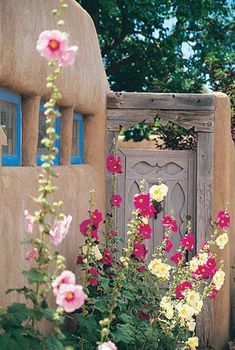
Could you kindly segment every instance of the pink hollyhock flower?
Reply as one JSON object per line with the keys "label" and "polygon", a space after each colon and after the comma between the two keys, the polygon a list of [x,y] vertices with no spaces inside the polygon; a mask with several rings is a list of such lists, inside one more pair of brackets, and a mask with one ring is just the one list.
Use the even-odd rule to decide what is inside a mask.
{"label": "pink hollyhock flower", "polygon": [[150,206],[144,209],[140,209],[140,215],[143,217],[153,218],[156,211],[156,207],[155,209],[154,205],[150,205]]}
{"label": "pink hollyhock flower", "polygon": [[177,298],[182,299],[185,297],[184,292],[188,289],[192,289],[192,283],[188,281],[184,281],[178,285],[177,286],[175,292]]}
{"label": "pink hollyhock flower", "polygon": [[150,225],[148,224],[142,224],[138,226],[138,229],[141,236],[145,239],[150,239],[151,237],[151,232],[152,230]]}
{"label": "pink hollyhock flower", "polygon": [[146,255],[148,251],[146,248],[145,244],[141,243],[135,243],[134,245],[134,249],[133,254],[135,258],[140,259],[145,258]]}
{"label": "pink hollyhock flower", "polygon": [[92,286],[97,286],[98,284],[98,280],[94,278],[90,278],[89,280],[89,284]]}
{"label": "pink hollyhock flower", "polygon": [[101,258],[101,263],[102,261],[103,265],[110,266],[112,264],[113,258],[113,257],[110,251],[106,248],[104,248],[102,260]]}
{"label": "pink hollyhock flower", "polygon": [[216,272],[217,270],[217,263],[215,258],[208,258],[206,265],[209,277],[211,277],[212,278]]}
{"label": "pink hollyhock flower", "polygon": [[65,270],[52,282],[53,292],[56,297],[62,285],[75,285],[75,281],[76,282],[74,273],[70,272],[72,271]]}
{"label": "pink hollyhock flower", "polygon": [[60,57],[59,62],[59,66],[61,67],[65,67],[69,65],[73,65],[75,60],[76,55],[78,48],[77,46],[72,46],[68,48],[67,48]]}
{"label": "pink hollyhock flower", "polygon": [[171,261],[172,261],[177,265],[184,262],[184,257],[182,253],[178,252],[176,253],[170,257]]}
{"label": "pink hollyhock flower", "polygon": [[89,270],[89,274],[96,276],[98,276],[99,275],[98,270],[94,267],[90,267]]}
{"label": "pink hollyhock flower", "polygon": [[194,247],[195,243],[195,241],[193,233],[189,232],[186,236],[181,239],[181,243],[184,248],[189,251],[190,250],[192,251]]}
{"label": "pink hollyhock flower", "polygon": [[178,227],[175,219],[174,219],[170,216],[169,215],[165,215],[162,220],[162,225],[167,228],[168,228],[173,232],[177,232]]}
{"label": "pink hollyhock flower", "polygon": [[63,284],[60,288],[56,298],[56,302],[59,306],[63,307],[66,312],[73,312],[78,309],[84,304],[86,299],[87,299],[87,295],[84,293],[83,288],[81,285],[67,284]]}
{"label": "pink hollyhock flower", "polygon": [[216,224],[221,228],[228,228],[230,225],[230,217],[229,213],[228,213],[224,211],[219,211],[218,216],[217,214],[217,219]]}
{"label": "pink hollyhock flower", "polygon": [[109,341],[107,342],[105,342],[98,346],[97,350],[118,350],[116,346],[113,342]]}
{"label": "pink hollyhock flower", "polygon": [[199,265],[197,270],[194,272],[192,274],[193,277],[198,280],[202,279],[206,279],[209,278],[210,272],[209,267],[208,269],[207,265]]}
{"label": "pink hollyhock flower", "polygon": [[27,233],[31,233],[32,235],[33,231],[34,218],[33,216],[29,214],[28,210],[25,210],[24,213],[24,228]]}
{"label": "pink hollyhock flower", "polygon": [[97,227],[93,224],[91,219],[85,219],[80,225],[80,231],[84,236],[88,234],[90,231],[91,236],[97,241],[99,240]]}
{"label": "pink hollyhock flower", "polygon": [[114,194],[111,198],[111,204],[116,207],[120,207],[121,201],[122,203],[122,199],[120,195],[118,194]]}
{"label": "pink hollyhock flower", "polygon": [[140,209],[142,210],[147,209],[150,205],[150,197],[149,193],[142,193],[140,194],[136,194],[134,197],[134,205],[136,209]]}
{"label": "pink hollyhock flower", "polygon": [[212,288],[209,294],[208,295],[210,299],[215,300],[216,297],[219,291],[214,287],[216,286],[212,286]]}
{"label": "pink hollyhock flower", "polygon": [[91,214],[91,221],[94,225],[98,226],[100,223],[101,221],[102,223],[103,217],[102,212],[101,212],[97,209],[95,209]]}
{"label": "pink hollyhock flower", "polygon": [[67,234],[72,220],[72,216],[70,215],[66,216],[68,217],[65,216],[63,220],[55,220],[52,228],[49,232],[49,235],[50,233],[52,243],[57,246],[60,242],[61,243]]}
{"label": "pink hollyhock flower", "polygon": [[106,159],[106,166],[108,171],[114,174],[117,173],[121,173],[122,171],[122,167],[121,160],[120,156],[115,157],[112,153],[111,155],[108,155]]}
{"label": "pink hollyhock flower", "polygon": [[33,259],[37,259],[39,255],[38,253],[38,249],[37,248],[33,248],[32,250],[27,252],[25,256],[25,259],[29,261],[32,261]]}
{"label": "pink hollyhock flower", "polygon": [[144,273],[146,270],[145,266],[143,265],[137,268],[137,269],[140,273]]}
{"label": "pink hollyhock flower", "polygon": [[168,253],[170,253],[173,247],[174,246],[172,242],[169,238],[165,238],[164,240],[165,244],[165,251]]}

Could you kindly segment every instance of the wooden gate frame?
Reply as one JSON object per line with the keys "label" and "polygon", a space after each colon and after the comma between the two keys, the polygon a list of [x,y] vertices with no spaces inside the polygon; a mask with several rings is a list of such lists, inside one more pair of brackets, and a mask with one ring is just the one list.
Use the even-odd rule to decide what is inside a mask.
{"label": "wooden gate frame", "polygon": [[[152,123],[155,116],[161,117],[161,122],[165,125],[171,121],[187,129],[193,127],[198,133],[198,138],[196,162],[196,218],[197,248],[199,248],[204,240],[207,239],[211,229],[210,220],[212,218],[219,201],[212,198],[212,194],[219,185],[217,180],[216,188],[213,180],[216,170],[215,161],[216,149],[214,140],[215,132],[218,134],[218,126],[223,118],[227,139],[230,132],[229,128],[230,108],[229,100],[227,96],[223,94],[182,94],[148,93],[127,93],[117,92],[115,93],[109,93],[107,97],[107,119],[106,134],[107,132],[106,144],[110,144],[112,138],[118,134],[120,126],[128,127],[144,120],[148,123]],[[206,349],[212,346],[217,350],[223,349],[229,338],[230,299],[229,281],[222,291],[222,302],[221,300],[215,308],[209,301],[205,306],[204,311],[200,319],[197,331],[200,337],[202,349]],[[226,258],[225,265],[226,274],[229,275],[229,250],[225,250],[219,257]],[[219,104],[220,106],[224,105],[225,110],[223,116],[218,114],[224,111],[216,106]],[[221,312],[223,312],[223,318],[224,326],[220,323]],[[227,302],[224,310],[223,298],[226,298]],[[220,146],[226,149],[228,141]],[[225,190],[228,195],[230,187]],[[226,166],[230,166],[225,162]]]}

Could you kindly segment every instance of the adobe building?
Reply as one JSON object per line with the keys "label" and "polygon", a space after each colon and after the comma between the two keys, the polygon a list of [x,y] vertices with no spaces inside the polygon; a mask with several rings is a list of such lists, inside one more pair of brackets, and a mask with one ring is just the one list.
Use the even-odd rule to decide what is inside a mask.
{"label": "adobe building", "polygon": [[[71,45],[78,45],[79,49],[74,66],[64,68],[59,80],[58,87],[63,96],[58,105],[62,115],[57,122],[57,131],[60,136],[59,151],[56,168],[59,174],[56,184],[59,188],[55,197],[64,200],[63,213],[73,215],[70,231],[66,239],[61,245],[69,269],[74,269],[79,244],[83,240],[79,231],[79,223],[87,216],[89,191],[94,188],[96,192],[96,206],[104,211],[105,205],[105,139],[109,140],[117,133],[119,124],[132,125],[146,117],[150,118],[157,113],[167,120],[175,121],[181,125],[194,125],[200,134],[200,140],[195,161],[196,167],[193,191],[196,197],[196,217],[198,232],[198,242],[208,235],[209,217],[213,215],[229,201],[232,220],[230,244],[219,255],[224,261],[226,276],[225,285],[213,306],[207,305],[199,330],[205,350],[212,343],[216,350],[225,349],[228,341],[235,295],[233,275],[230,265],[234,264],[235,228],[235,199],[233,186],[235,175],[235,155],[230,133],[230,106],[228,98],[222,94],[193,95],[175,94],[110,94],[94,24],[87,12],[73,0],[67,0],[69,8],[64,14],[65,25],[64,30],[69,33]],[[7,130],[7,145],[5,145],[4,134],[0,133],[0,141],[3,145],[2,167],[0,165],[0,230],[1,234],[0,257],[0,278],[2,282],[0,286],[0,304],[4,306],[16,299],[14,294],[5,295],[6,289],[21,286],[24,282],[21,272],[27,267],[24,258],[27,247],[18,243],[25,235],[23,228],[23,211],[27,208],[32,214],[37,208],[31,197],[37,195],[37,182],[40,171],[40,156],[44,151],[39,142],[45,132],[45,125],[43,117],[43,101],[48,100],[48,91],[46,87],[47,61],[36,52],[36,43],[39,35],[43,30],[55,28],[55,20],[50,12],[57,7],[57,0],[0,0],[0,123],[5,125]],[[120,150],[127,155],[132,147],[136,153],[146,152],[146,145],[130,146],[128,152],[122,144]]]}

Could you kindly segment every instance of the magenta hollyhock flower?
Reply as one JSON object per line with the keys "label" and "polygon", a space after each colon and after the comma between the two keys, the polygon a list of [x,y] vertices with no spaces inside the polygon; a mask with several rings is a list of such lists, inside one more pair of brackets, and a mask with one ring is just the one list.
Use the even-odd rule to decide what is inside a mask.
{"label": "magenta hollyhock flower", "polygon": [[113,257],[110,251],[106,248],[104,248],[102,260],[101,258],[101,262],[104,264],[102,265],[109,266],[112,264],[113,258]]}
{"label": "magenta hollyhock flower", "polygon": [[154,205],[150,205],[150,206],[144,209],[140,209],[140,215],[143,217],[153,218],[156,211],[156,207],[155,209]]}
{"label": "magenta hollyhock flower", "polygon": [[175,292],[176,297],[180,299],[183,299],[185,297],[184,292],[188,289],[192,289],[192,283],[189,281],[186,280],[184,281],[178,285],[177,286]]}
{"label": "magenta hollyhock flower", "polygon": [[170,253],[173,247],[174,246],[172,242],[169,238],[165,238],[164,240],[165,246],[165,251],[168,253]]}
{"label": "magenta hollyhock flower", "polygon": [[162,220],[162,225],[167,228],[171,230],[173,232],[177,232],[178,227],[175,219],[174,219],[169,215],[165,215]]}
{"label": "magenta hollyhock flower", "polygon": [[120,205],[122,201],[122,197],[118,194],[114,194],[111,198],[111,204],[116,207],[120,207]]}
{"label": "magenta hollyhock flower", "polygon": [[84,293],[83,288],[81,285],[67,284],[62,284],[56,297],[56,304],[64,308],[65,311],[69,313],[74,311],[80,308],[84,304],[86,299],[87,299],[87,295]]}
{"label": "magenta hollyhock flower", "polygon": [[146,248],[145,244],[141,243],[135,243],[134,246],[133,254],[135,258],[140,259],[145,258],[146,255],[148,251]]}
{"label": "magenta hollyhock flower", "polygon": [[98,227],[98,226],[100,223],[101,221],[102,223],[103,217],[102,212],[101,212],[97,209],[96,209],[92,212],[91,213],[91,218],[90,218],[92,223]]}
{"label": "magenta hollyhock flower", "polygon": [[185,250],[191,251],[193,250],[195,245],[195,241],[193,233],[189,232],[186,236],[181,239],[181,243],[184,248],[185,248]]}
{"label": "magenta hollyhock flower", "polygon": [[145,239],[149,239],[151,238],[151,234],[152,230],[150,225],[148,224],[142,224],[138,226],[138,229],[141,236]]}
{"label": "magenta hollyhock flower", "polygon": [[39,255],[38,250],[37,248],[33,248],[32,250],[27,252],[25,256],[25,259],[29,261],[32,261],[33,259],[37,259]]}
{"label": "magenta hollyhock flower", "polygon": [[176,253],[170,257],[171,261],[172,261],[177,265],[181,263],[183,263],[184,259],[184,257],[182,253],[178,252]]}
{"label": "magenta hollyhock flower", "polygon": [[203,264],[204,265],[199,265],[197,270],[194,272],[192,274],[193,277],[198,280],[203,279],[208,279],[210,275],[211,272],[209,267],[207,265]]}
{"label": "magenta hollyhock flower", "polygon": [[84,236],[88,234],[90,231],[91,236],[97,241],[99,240],[98,234],[98,230],[96,226],[96,225],[93,224],[91,219],[85,219],[87,220],[82,221],[80,225],[80,231]]}
{"label": "magenta hollyhock flower", "polygon": [[94,278],[89,278],[89,284],[92,286],[97,286],[98,284],[98,280]]}
{"label": "magenta hollyhock flower", "polygon": [[117,173],[121,173],[122,171],[122,167],[121,160],[120,156],[115,157],[112,153],[111,155],[108,155],[106,159],[106,166],[108,171],[113,174]]}
{"label": "magenta hollyhock flower", "polygon": [[147,209],[150,205],[150,197],[149,193],[142,193],[140,194],[136,194],[134,197],[134,205],[136,209]]}
{"label": "magenta hollyhock flower", "polygon": [[105,342],[99,345],[97,349],[98,350],[118,350],[116,346],[113,342],[109,341],[107,342]]}
{"label": "magenta hollyhock flower", "polygon": [[208,274],[210,278],[212,278],[216,272],[217,270],[217,262],[215,258],[209,257],[211,258],[208,258],[206,265]]}
{"label": "magenta hollyhock flower", "polygon": [[29,214],[28,210],[25,210],[24,213],[24,228],[27,233],[31,233],[32,235],[33,231],[34,218],[33,216]]}
{"label": "magenta hollyhock flower", "polygon": [[68,47],[68,38],[66,34],[60,31],[56,30],[47,30],[40,33],[37,43],[37,49],[39,53],[49,61],[59,60],[59,66],[66,66],[70,65],[74,63],[75,57],[78,47],[74,46]]}
{"label": "magenta hollyhock flower", "polygon": [[67,285],[75,285],[76,281],[74,273],[70,271],[66,270],[65,270],[52,282],[53,292],[56,297],[62,285],[66,284]]}
{"label": "magenta hollyhock flower", "polygon": [[80,254],[78,257],[77,255],[76,265],[83,264],[83,258]]}
{"label": "magenta hollyhock flower", "polygon": [[94,267],[90,267],[89,270],[89,274],[96,276],[100,275],[99,274],[98,270]]}
{"label": "magenta hollyhock flower", "polygon": [[137,268],[137,269],[140,273],[144,273],[146,270],[145,266],[143,265]]}
{"label": "magenta hollyhock flower", "polygon": [[73,216],[69,215],[66,217],[65,215],[63,220],[55,220],[53,226],[49,232],[49,235],[50,233],[52,243],[57,246],[60,242],[61,243],[67,234],[71,223],[72,221],[72,217]]}
{"label": "magenta hollyhock flower", "polygon": [[216,287],[212,285],[212,288],[209,294],[208,295],[210,299],[215,300],[216,297],[219,291],[215,288]]}
{"label": "magenta hollyhock flower", "polygon": [[228,228],[230,225],[230,217],[229,213],[228,213],[224,211],[219,211],[217,217],[217,219],[216,224],[221,228]]}

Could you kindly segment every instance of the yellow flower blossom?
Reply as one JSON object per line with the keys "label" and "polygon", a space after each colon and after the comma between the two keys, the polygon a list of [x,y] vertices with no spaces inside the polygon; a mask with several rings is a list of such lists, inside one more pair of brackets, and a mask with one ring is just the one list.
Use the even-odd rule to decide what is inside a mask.
{"label": "yellow flower blossom", "polygon": [[223,234],[217,237],[216,242],[216,243],[219,248],[220,249],[224,249],[225,246],[228,242],[228,235],[225,231]]}
{"label": "yellow flower blossom", "polygon": [[168,187],[164,184],[163,183],[159,185],[154,185],[149,189],[149,193],[152,199],[158,202],[161,202],[167,194],[168,190]]}
{"label": "yellow flower blossom", "polygon": [[196,346],[197,348],[199,344],[199,340],[198,337],[191,337],[189,338],[188,339],[187,344],[190,348],[192,350],[196,350]]}

